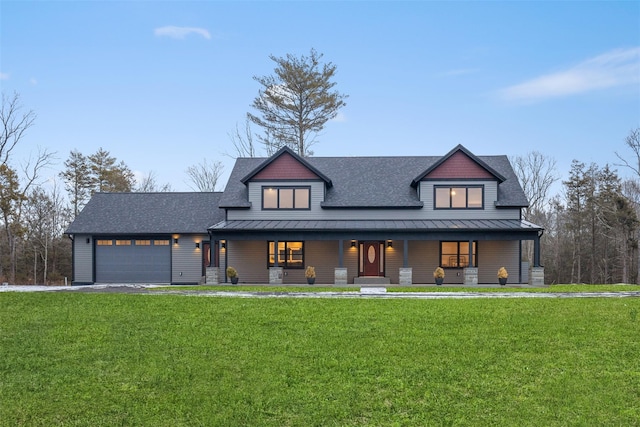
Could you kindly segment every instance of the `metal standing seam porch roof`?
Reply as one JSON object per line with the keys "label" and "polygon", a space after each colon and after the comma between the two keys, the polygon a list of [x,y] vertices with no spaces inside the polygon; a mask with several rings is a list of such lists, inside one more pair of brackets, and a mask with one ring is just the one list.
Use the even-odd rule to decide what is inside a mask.
{"label": "metal standing seam porch roof", "polygon": [[537,235],[544,229],[525,220],[487,219],[453,220],[442,220],[240,220],[222,221],[210,227],[208,232],[220,236],[228,234],[238,238],[255,238],[256,234],[288,234],[313,234],[315,238],[324,239],[335,239],[337,234],[347,236],[365,233],[385,233],[386,238],[420,236],[423,240],[427,234],[433,234],[433,238],[438,238],[444,234],[464,233],[465,235],[476,234],[490,234],[494,239],[498,234],[505,238],[521,239],[525,236]]}

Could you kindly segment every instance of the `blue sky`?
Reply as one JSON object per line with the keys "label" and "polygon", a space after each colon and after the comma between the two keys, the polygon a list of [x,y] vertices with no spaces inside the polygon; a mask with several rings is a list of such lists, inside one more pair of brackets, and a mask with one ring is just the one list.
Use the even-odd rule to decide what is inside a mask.
{"label": "blue sky", "polygon": [[623,143],[630,130],[640,126],[640,2],[378,2],[356,1],[345,2],[89,1],[0,1],[0,84],[5,94],[20,93],[24,107],[35,110],[38,119],[15,156],[23,160],[39,146],[58,152],[58,167],[48,172],[54,177],[73,148],[87,155],[102,147],[139,174],[154,172],[160,184],[169,182],[175,191],[189,191],[185,169],[205,159],[225,163],[224,184],[234,161],[223,153],[234,153],[228,134],[242,124],[259,87],[252,76],[270,74],[275,66],[268,55],[307,54],[312,47],[337,66],[336,89],[350,96],[339,117],[328,124],[313,149],[317,156],[441,155],[460,143],[477,155],[505,154],[515,156],[537,150],[555,159],[561,176],[566,179],[572,159],[600,165],[619,163],[614,153],[630,154]]}

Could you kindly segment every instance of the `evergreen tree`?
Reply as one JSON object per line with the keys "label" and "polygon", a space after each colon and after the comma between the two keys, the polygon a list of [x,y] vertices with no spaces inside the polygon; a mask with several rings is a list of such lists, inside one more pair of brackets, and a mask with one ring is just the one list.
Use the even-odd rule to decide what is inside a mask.
{"label": "evergreen tree", "polygon": [[344,101],[348,96],[333,90],[336,84],[332,80],[336,72],[336,66],[331,63],[321,64],[322,55],[311,49],[310,56],[296,56],[289,54],[284,58],[271,55],[270,59],[276,63],[274,75],[253,78],[262,86],[252,105],[258,114],[247,113],[247,118],[264,129],[264,135],[258,137],[264,145],[268,154],[274,152],[285,144],[302,156],[311,156],[310,146],[315,142],[315,135],[323,129],[326,122],[336,117],[340,108],[346,105]]}

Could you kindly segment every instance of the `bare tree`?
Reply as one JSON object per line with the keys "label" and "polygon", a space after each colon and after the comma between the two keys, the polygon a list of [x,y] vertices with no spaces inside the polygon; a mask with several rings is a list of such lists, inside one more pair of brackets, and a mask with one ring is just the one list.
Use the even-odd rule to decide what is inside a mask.
{"label": "bare tree", "polygon": [[3,92],[2,97],[2,104],[0,107],[0,125],[2,128],[0,135],[0,164],[7,164],[10,158],[11,153],[15,147],[21,140],[26,132],[34,123],[36,115],[32,110],[23,113],[19,94],[14,92],[13,97],[7,97]]}
{"label": "bare tree", "polygon": [[14,93],[13,97],[7,97],[3,94],[0,109],[0,125],[2,129],[0,135],[0,208],[5,241],[0,241],[0,276],[3,276],[3,261],[8,259],[9,273],[8,277],[11,282],[15,282],[17,261],[17,250],[18,240],[25,234],[25,228],[22,222],[22,214],[23,206],[31,189],[39,184],[40,175],[43,169],[49,166],[54,158],[54,154],[40,148],[35,157],[30,157],[22,166],[22,178],[12,164],[12,152],[25,136],[27,130],[35,123],[35,113],[30,110],[23,113],[18,94]]}
{"label": "bare tree", "polygon": [[245,129],[241,131],[237,123],[233,133],[227,133],[235,149],[235,156],[226,154],[228,156],[233,158],[240,157],[249,157],[251,158],[256,157],[256,151],[253,139],[253,133],[250,124],[250,119],[245,119]]}
{"label": "bare tree", "polygon": [[[524,209],[524,218],[545,228],[549,226],[548,221],[549,217],[546,213],[549,200],[549,192],[551,187],[559,178],[556,173],[556,164],[555,160],[536,151],[532,151],[525,156],[518,156],[510,160],[515,172],[529,202],[529,206]],[[528,260],[532,260],[534,247],[532,241],[526,241],[523,247],[524,257]]]}
{"label": "bare tree", "polygon": [[149,173],[143,176],[134,189],[135,192],[144,192],[148,193],[153,192],[171,192],[171,184],[167,183],[161,186],[157,182],[157,176],[154,171],[150,171]]}
{"label": "bare tree", "polygon": [[[38,283],[40,273],[42,277],[42,283],[47,284],[49,279],[49,272],[55,270],[57,255],[55,241],[62,238],[64,230],[70,221],[70,211],[60,193],[56,182],[49,193],[41,187],[36,187],[30,195],[26,204],[25,222],[28,226],[28,240],[33,246],[34,255],[33,262],[33,278],[34,284]],[[37,263],[41,260],[41,266]]]}
{"label": "bare tree", "polygon": [[525,209],[525,218],[534,222],[536,216],[545,210],[545,206],[548,202],[549,198],[549,192],[552,185],[559,180],[556,170],[556,161],[553,159],[537,151],[533,151],[524,156],[517,156],[511,159],[515,172],[529,202],[529,207]]}
{"label": "bare tree", "polygon": [[189,185],[193,190],[201,192],[212,192],[216,191],[216,187],[219,179],[223,171],[223,164],[219,161],[209,163],[205,158],[201,163],[188,167],[186,172],[193,186]]}
{"label": "bare tree", "polygon": [[640,127],[637,128],[631,130],[629,134],[625,139],[625,143],[632,151],[635,156],[634,162],[629,162],[625,157],[621,155],[617,152],[615,152],[616,156],[623,162],[617,165],[626,167],[630,169],[640,178]]}
{"label": "bare tree", "polygon": [[265,134],[259,138],[269,152],[284,145],[290,146],[301,156],[311,155],[310,147],[315,141],[315,135],[323,129],[326,122],[336,117],[340,108],[346,105],[345,100],[347,96],[333,90],[336,83],[332,81],[338,67],[331,63],[321,64],[322,55],[311,49],[310,55],[297,57],[290,54],[284,57],[269,56],[276,64],[274,75],[253,78],[262,86],[252,105],[258,114],[247,113],[248,119],[264,129]]}

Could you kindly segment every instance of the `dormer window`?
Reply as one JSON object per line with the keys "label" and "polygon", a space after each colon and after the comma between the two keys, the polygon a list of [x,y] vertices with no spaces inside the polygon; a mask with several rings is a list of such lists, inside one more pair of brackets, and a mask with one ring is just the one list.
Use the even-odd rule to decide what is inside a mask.
{"label": "dormer window", "polygon": [[264,186],[262,189],[262,210],[306,210],[310,209],[310,186]]}
{"label": "dormer window", "polygon": [[434,189],[435,194],[434,201],[434,209],[483,209],[484,203],[483,191],[484,187],[480,185],[476,186],[435,186]]}

